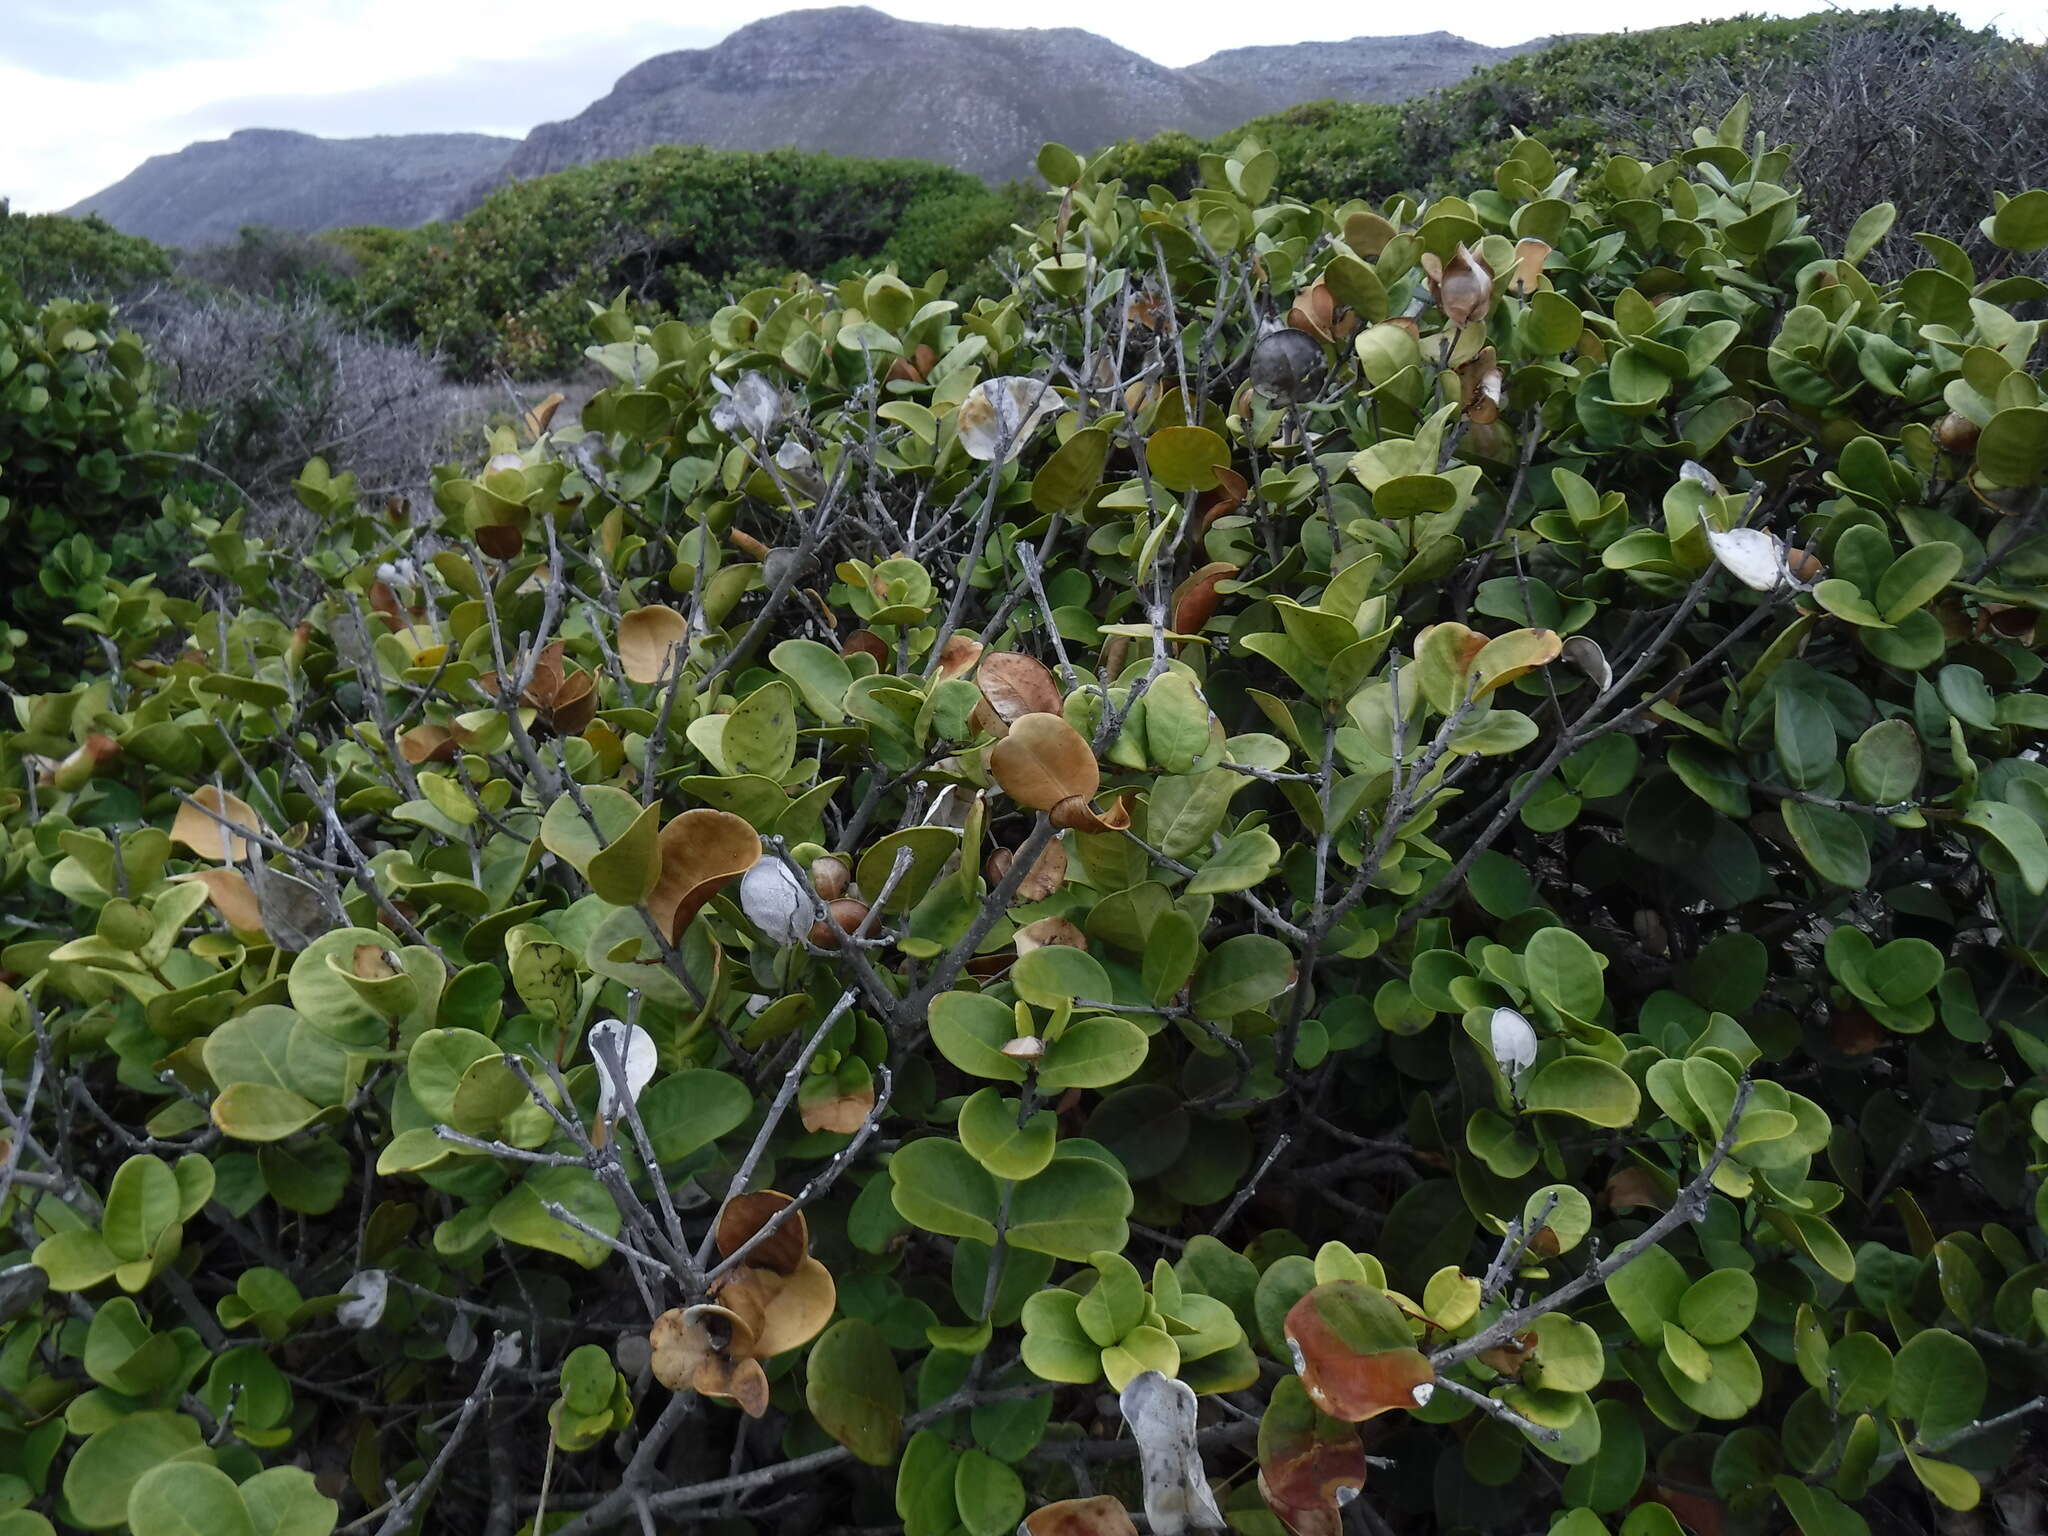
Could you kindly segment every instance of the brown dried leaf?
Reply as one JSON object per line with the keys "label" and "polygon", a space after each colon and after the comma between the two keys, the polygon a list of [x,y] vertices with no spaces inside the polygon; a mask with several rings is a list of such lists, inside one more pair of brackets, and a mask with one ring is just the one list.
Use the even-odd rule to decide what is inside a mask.
{"label": "brown dried leaf", "polygon": [[982,657],[984,649],[980,641],[969,635],[956,633],[947,640],[940,653],[937,677],[942,680],[960,677],[973,669],[976,661]]}
{"label": "brown dried leaf", "polygon": [[1451,323],[1460,327],[1484,320],[1491,311],[1495,298],[1493,276],[1482,260],[1465,245],[1460,242],[1451,262],[1441,268],[1440,276],[1432,275],[1432,287],[1439,305]]}
{"label": "brown dried leaf", "polygon": [[1125,1507],[1115,1498],[1105,1495],[1088,1498],[1075,1498],[1047,1505],[1027,1516],[1022,1523],[1022,1536],[1137,1536],[1135,1524]]}
{"label": "brown dried leaf", "polygon": [[665,826],[660,835],[662,870],[646,905],[672,944],[705,903],[727,884],[745,873],[762,856],[759,834],[742,817],[727,811],[699,808],[682,812]]}
{"label": "brown dried leaf", "polygon": [[1197,635],[1219,608],[1222,600],[1217,584],[1237,574],[1239,566],[1224,562],[1212,562],[1195,571],[1182,582],[1173,595],[1170,626],[1177,634]]}
{"label": "brown dried leaf", "polygon": [[1085,950],[1089,947],[1084,932],[1067,918],[1054,916],[1040,919],[1017,929],[1012,939],[1019,958],[1037,948],[1049,946],[1064,946]]}
{"label": "brown dried leaf", "polygon": [[1034,657],[1014,652],[992,652],[984,655],[975,679],[989,707],[1006,727],[1026,714],[1041,713],[1057,715],[1061,707],[1061,695],[1056,681],[1048,668]]}
{"label": "brown dried leaf", "polygon": [[407,763],[416,766],[432,761],[450,761],[458,754],[459,743],[455,733],[446,726],[426,722],[405,732],[398,737],[399,753]]}
{"label": "brown dried leaf", "polygon": [[196,881],[206,887],[210,903],[230,928],[242,933],[260,933],[264,931],[261,910],[246,877],[238,869],[216,868],[173,878],[179,880]]}
{"label": "brown dried leaf", "polygon": [[717,1300],[747,1321],[755,1333],[750,1352],[756,1359],[767,1359],[808,1343],[829,1323],[836,1306],[836,1287],[829,1271],[818,1260],[806,1258],[792,1275],[744,1265],[730,1274],[716,1289]]}
{"label": "brown dried leaf", "polygon": [[663,605],[649,605],[624,614],[617,625],[617,650],[626,675],[633,683],[650,684],[665,682],[673,676],[687,640],[688,626],[684,616],[676,609]]}
{"label": "brown dried leaf", "polygon": [[[715,1231],[715,1241],[721,1256],[730,1257],[792,1202],[792,1197],[776,1191],[767,1190],[738,1194],[719,1211]],[[803,1212],[796,1211],[782,1221],[768,1238],[747,1252],[745,1266],[770,1270],[783,1275],[793,1274],[809,1256],[808,1231]]]}
{"label": "brown dried leaf", "polygon": [[532,409],[524,413],[523,424],[529,440],[536,440],[547,431],[558,409],[564,402],[565,396],[558,391],[550,394]]}
{"label": "brown dried leaf", "polygon": [[253,831],[261,830],[261,823],[248,803],[211,785],[203,785],[191,797],[191,803],[181,803],[170,832],[172,842],[182,844],[199,857],[217,863],[237,863],[249,856],[250,840],[224,826],[216,817]]}
{"label": "brown dried leaf", "polygon": [[1100,769],[1088,744],[1062,716],[1048,712],[1032,712],[1012,720],[1009,734],[989,750],[989,769],[999,785],[1014,801],[1032,810],[1050,811],[1066,802],[1078,799],[1084,808],[1100,784]]}

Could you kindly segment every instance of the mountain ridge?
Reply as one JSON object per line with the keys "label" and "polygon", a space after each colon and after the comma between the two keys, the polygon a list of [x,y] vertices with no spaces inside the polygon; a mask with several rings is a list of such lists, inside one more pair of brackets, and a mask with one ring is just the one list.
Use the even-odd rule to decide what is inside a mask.
{"label": "mountain ridge", "polygon": [[537,125],[521,140],[478,134],[424,134],[332,139],[286,130],[253,128],[155,157],[66,212],[97,213],[117,228],[174,246],[225,241],[251,223],[310,233],[357,223],[410,227],[462,214],[496,186],[669,143],[752,150],[786,147],[875,158],[925,158],[995,181],[1028,173],[1037,148],[1049,138],[1092,148],[1173,128],[1205,138],[1262,115],[1313,100],[1388,101],[1408,99],[1551,40],[1493,49],[1446,32],[1227,49],[1184,68],[1169,67],[1079,28],[989,28],[907,21],[856,5],[781,13],[743,26],[709,47],[656,54],[626,69],[606,92],[572,117]]}

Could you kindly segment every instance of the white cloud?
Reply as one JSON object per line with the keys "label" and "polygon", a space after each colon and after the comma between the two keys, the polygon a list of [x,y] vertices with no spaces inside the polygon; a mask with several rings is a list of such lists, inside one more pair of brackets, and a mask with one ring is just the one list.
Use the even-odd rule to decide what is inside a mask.
{"label": "white cloud", "polygon": [[[788,0],[733,0],[714,9],[698,0],[626,0],[566,9],[555,0],[13,0],[0,42],[0,97],[9,128],[0,141],[0,193],[24,211],[62,208],[124,175],[144,159],[238,127],[297,127],[329,134],[467,130],[520,134],[537,122],[573,113],[645,56],[679,47],[704,46],[739,25],[793,7]],[[1736,0],[1562,0],[1539,11],[1505,0],[1470,0],[1455,9],[1423,12],[1268,11],[1233,0],[1035,0],[1027,15],[1034,26],[1083,26],[1168,64],[1186,64],[1222,48],[1333,36],[1353,25],[1386,32],[1446,29],[1492,45],[1520,41],[1534,31],[1602,31],[1732,15],[1755,8]],[[1971,0],[1957,8],[1965,20],[2039,38],[2044,17],[1990,0]],[[882,0],[881,8],[909,20],[986,25],[1008,13],[963,15],[957,0]],[[1814,10],[1825,0],[1786,0],[1782,15]]]}

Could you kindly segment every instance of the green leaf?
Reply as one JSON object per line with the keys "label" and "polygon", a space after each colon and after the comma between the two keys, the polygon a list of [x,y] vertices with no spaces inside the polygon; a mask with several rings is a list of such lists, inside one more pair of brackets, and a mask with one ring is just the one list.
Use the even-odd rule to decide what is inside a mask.
{"label": "green leaf", "polygon": [[1896,624],[1911,612],[1924,606],[1943,590],[1961,569],[1964,559],[1962,549],[1951,543],[1936,541],[1917,546],[1895,560],[1879,579],[1874,601],[1885,621]]}
{"label": "green leaf", "polygon": [[247,1479],[240,1486],[240,1492],[259,1536],[330,1536],[337,1522],[338,1507],[334,1501],[321,1494],[312,1474],[299,1467],[286,1465],[269,1468]]}
{"label": "green leaf", "polygon": [[769,653],[770,664],[794,683],[808,709],[827,725],[838,725],[845,717],[844,700],[853,680],[852,669],[841,654],[818,641],[798,638],[781,641]]}
{"label": "green leaf", "polygon": [[593,891],[604,900],[620,906],[636,906],[648,899],[659,879],[663,862],[659,837],[663,808],[657,803],[648,805],[618,837],[590,858],[584,871]]}
{"label": "green leaf", "polygon": [[1222,894],[1251,889],[1266,880],[1278,866],[1283,853],[1279,844],[1265,828],[1252,828],[1227,837],[1197,870],[1184,889],[1190,895]]}
{"label": "green leaf", "polygon": [[1538,996],[1560,1012],[1588,1024],[1598,1019],[1605,1004],[1603,973],[1605,960],[1575,932],[1560,926],[1546,926],[1532,935],[1525,949],[1522,963],[1528,983]]}
{"label": "green leaf", "polygon": [[[1132,1190],[1121,1171],[1104,1160],[1062,1148],[1041,1174],[1017,1184],[1011,1194],[1007,1240],[1014,1246],[1080,1263],[1098,1251],[1120,1252],[1129,1240],[1127,1220],[1133,1206]],[[968,1159],[968,1165],[985,1180],[988,1176]],[[973,1232],[950,1235],[981,1236]]]}
{"label": "green leaf", "polygon": [[891,1155],[889,1168],[894,1206],[905,1219],[924,1230],[942,1235],[994,1243],[1000,1195],[994,1178],[957,1142],[943,1137],[927,1137],[905,1145]]}
{"label": "green leaf", "polygon": [[[1151,1041],[1139,1026],[1119,1016],[1098,1015],[1075,1020],[1047,1046],[1039,1067],[1039,1088],[1047,1094],[1057,1094],[1071,1088],[1099,1089],[1125,1080],[1143,1064]],[[1033,955],[1049,953],[1054,945],[1034,951]]]}
{"label": "green leaf", "polygon": [[613,1254],[609,1245],[565,1222],[546,1208],[549,1203],[558,1205],[594,1230],[614,1239],[620,1231],[620,1215],[612,1199],[585,1168],[569,1166],[536,1168],[490,1208],[489,1228],[504,1240],[564,1256],[587,1268],[595,1268]]}
{"label": "green leaf", "polygon": [[1867,729],[1847,753],[1846,768],[1850,785],[1865,802],[1874,805],[1891,805],[1910,800],[1918,786],[1922,770],[1922,755],[1919,741],[1911,723],[1901,718],[1878,722]]}
{"label": "green leaf", "polygon": [[1665,1322],[1676,1322],[1681,1299],[1689,1286],[1681,1263],[1662,1247],[1649,1248],[1606,1278],[1605,1287],[1610,1300],[1641,1344],[1661,1344]]}
{"label": "green leaf", "polygon": [[[1022,1061],[1002,1053],[1002,1046],[1017,1037],[1015,1015],[1009,1007],[983,994],[949,991],[933,1000],[928,1015],[932,1042],[941,1054],[958,1069],[971,1075],[1011,1083],[1022,1083],[1027,1072]],[[1066,946],[1046,946],[1033,955]]]}
{"label": "green leaf", "polygon": [[1051,1160],[1057,1140],[1057,1122],[1052,1110],[1042,1109],[1032,1114],[1021,1127],[1018,1123],[1019,1104],[991,1086],[978,1091],[962,1105],[956,1126],[962,1144],[980,1164],[998,1179],[1027,1179],[1043,1170]]}
{"label": "green leaf", "polygon": [[1169,426],[1156,431],[1147,439],[1145,448],[1147,464],[1154,478],[1172,492],[1183,494],[1214,489],[1219,483],[1216,471],[1230,463],[1229,446],[1214,432],[1199,426]]}
{"label": "green leaf", "polygon": [[1891,1414],[1914,1421],[1918,1441],[1929,1442],[1972,1423],[1983,1407],[1986,1389],[1986,1369],[1981,1356],[1969,1342],[1945,1329],[1929,1328],[1914,1335],[1895,1355],[1888,1404]]}
{"label": "green leaf", "polygon": [[1976,446],[1976,461],[1979,471],[1999,487],[2026,487],[2038,483],[2048,471],[2048,408],[2029,405],[2013,406],[1997,411],[1983,427]]}
{"label": "green leaf", "polygon": [[1978,800],[1963,813],[1962,822],[1987,833],[2011,855],[2027,889],[2036,896],[2048,891],[2048,837],[2044,837],[2040,824],[2018,807],[2001,801]]}
{"label": "green leaf", "polygon": [[1986,233],[1993,243],[2005,249],[2028,253],[2048,246],[2048,190],[2034,188],[2008,199],[1985,221]]}
{"label": "green leaf", "polygon": [[665,1163],[677,1162],[742,1125],[753,1111],[754,1097],[743,1082],[725,1073],[703,1069],[690,1069],[660,1078],[643,1091],[636,1105],[658,1161]]}
{"label": "green leaf", "polygon": [[1851,265],[1859,264],[1884,238],[1892,228],[1897,216],[1896,206],[1887,200],[1864,211],[1852,225],[1844,242],[1843,259]]}
{"label": "green leaf", "polygon": [[136,1481],[129,1499],[128,1520],[133,1536],[258,1536],[247,1508],[233,1479],[217,1468],[194,1461],[172,1461],[157,1466]]}
{"label": "green leaf", "polygon": [[955,1469],[954,1496],[961,1522],[971,1536],[1014,1536],[1025,1512],[1025,1490],[1013,1469],[976,1448],[962,1451]]}
{"label": "green leaf", "polygon": [[1772,1478],[1772,1485],[1792,1516],[1803,1536],[1869,1536],[1869,1528],[1862,1516],[1842,1503],[1835,1495],[1825,1489],[1810,1486],[1791,1476],[1780,1474]]}
{"label": "green leaf", "polygon": [[226,1135],[238,1140],[260,1143],[275,1142],[304,1128],[321,1113],[320,1108],[288,1089],[251,1082],[232,1084],[215,1098],[211,1111],[215,1125]]}
{"label": "green leaf", "polygon": [[1197,971],[1192,988],[1191,1005],[1197,1017],[1220,1022],[1263,1006],[1286,990],[1293,982],[1294,957],[1283,942],[1264,934],[1241,934],[1226,940],[1210,952]]}
{"label": "green leaf", "polygon": [[126,1158],[111,1181],[100,1228],[109,1250],[123,1263],[143,1261],[153,1256],[161,1240],[180,1221],[181,1193],[171,1168],[157,1157],[145,1154]]}
{"label": "green leaf", "polygon": [[1042,514],[1071,516],[1081,511],[1102,479],[1112,441],[1108,431],[1094,427],[1079,430],[1046,459],[1030,483],[1033,507]]}
{"label": "green leaf", "polygon": [[1042,1009],[1055,1010],[1067,1005],[1105,1005],[1112,1002],[1112,984],[1099,961],[1082,949],[1067,945],[1043,945],[1020,957],[1011,969],[1010,982],[1021,1000]]}
{"label": "green leaf", "polygon": [[727,718],[720,744],[727,774],[758,774],[780,782],[794,764],[797,739],[797,724],[794,695],[789,685],[778,680],[753,690]]}
{"label": "green leaf", "polygon": [[[1857,815],[1801,801],[1787,801],[1783,807],[1783,818],[1796,846],[1814,872],[1830,884],[1857,890],[1867,885],[1870,875],[1870,847]],[[2044,847],[2044,858],[2048,858],[2048,847]]]}
{"label": "green leaf", "polygon": [[1047,182],[1055,186],[1069,186],[1079,181],[1084,169],[1083,163],[1073,151],[1055,142],[1047,142],[1038,152],[1035,163],[1037,169]]}
{"label": "green leaf", "polygon": [[131,1491],[150,1470],[175,1459],[207,1460],[198,1421],[169,1409],[133,1413],[89,1437],[73,1456],[63,1476],[63,1496],[77,1522],[88,1530],[110,1529],[128,1520]]}
{"label": "green leaf", "polygon": [[1524,1106],[1532,1112],[1552,1112],[1566,1114],[1595,1125],[1616,1129],[1632,1125],[1640,1109],[1641,1094],[1632,1078],[1618,1067],[1589,1055],[1564,1056],[1537,1070],[1524,1089]]}
{"label": "green leaf", "polygon": [[1824,783],[1836,764],[1836,731],[1819,696],[1798,688],[1787,686],[1777,689],[1774,722],[1776,752],[1788,781],[1794,788],[1811,789]]}
{"label": "green leaf", "polygon": [[101,1283],[121,1267],[123,1261],[113,1253],[96,1229],[79,1229],[58,1233],[38,1244],[33,1254],[33,1262],[45,1272],[53,1289],[59,1291],[75,1291],[88,1289]]}
{"label": "green leaf", "polygon": [[1728,1343],[1742,1335],[1755,1317],[1758,1293],[1756,1283],[1746,1271],[1723,1269],[1707,1275],[1687,1289],[1678,1304],[1678,1323],[1691,1335],[1707,1346]]}
{"label": "green leaf", "polygon": [[868,1465],[883,1466],[894,1464],[902,1431],[904,1400],[902,1380],[887,1342],[873,1324],[851,1316],[836,1323],[819,1338],[808,1356],[805,1401],[813,1416],[830,1435]]}
{"label": "green leaf", "polygon": [[895,1509],[904,1526],[904,1536],[945,1536],[957,1527],[959,1519],[954,1489],[959,1454],[937,1430],[926,1428],[914,1434],[904,1448],[895,1486]]}
{"label": "green leaf", "polygon": [[[575,796],[562,795],[549,806],[540,828],[541,841],[546,848],[581,873],[586,873],[593,858],[606,846],[622,837],[643,815],[643,807],[635,797],[609,785],[594,785],[582,789],[580,807]],[[294,992],[294,1000],[303,1012],[310,1012]]]}

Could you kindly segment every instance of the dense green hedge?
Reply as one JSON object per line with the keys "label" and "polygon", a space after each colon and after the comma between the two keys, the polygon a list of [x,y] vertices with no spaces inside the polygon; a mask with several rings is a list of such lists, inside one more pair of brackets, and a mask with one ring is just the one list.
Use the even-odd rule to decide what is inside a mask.
{"label": "dense green hedge", "polygon": [[[522,378],[561,372],[580,354],[590,298],[626,292],[632,314],[709,313],[727,296],[799,270],[825,275],[848,261],[891,262],[918,275],[973,266],[1004,233],[1016,202],[967,175],[924,162],[863,160],[783,150],[757,153],[670,146],[503,187],[460,220],[393,241],[369,263],[361,284],[361,302],[373,314],[443,352],[465,374],[501,365]],[[357,233],[354,248],[368,253],[372,242]]]}
{"label": "dense green hedge", "polygon": [[[20,682],[62,672],[91,644],[90,632],[115,621],[129,583],[161,572],[188,553],[178,531],[189,509],[176,497],[183,455],[192,447],[198,422],[157,398],[154,371],[133,333],[112,331],[108,307],[71,299],[31,305],[9,278],[0,277],[0,605],[0,673]],[[95,261],[103,276],[122,270],[126,239],[103,229],[83,246],[71,238],[80,226],[62,232],[59,248]]]}
{"label": "dense green hedge", "polygon": [[89,298],[124,294],[147,281],[169,276],[173,265],[170,253],[145,239],[120,233],[95,215],[80,219],[57,215],[31,215],[12,212],[4,198],[0,198],[0,280],[10,281],[35,302],[58,296]]}

